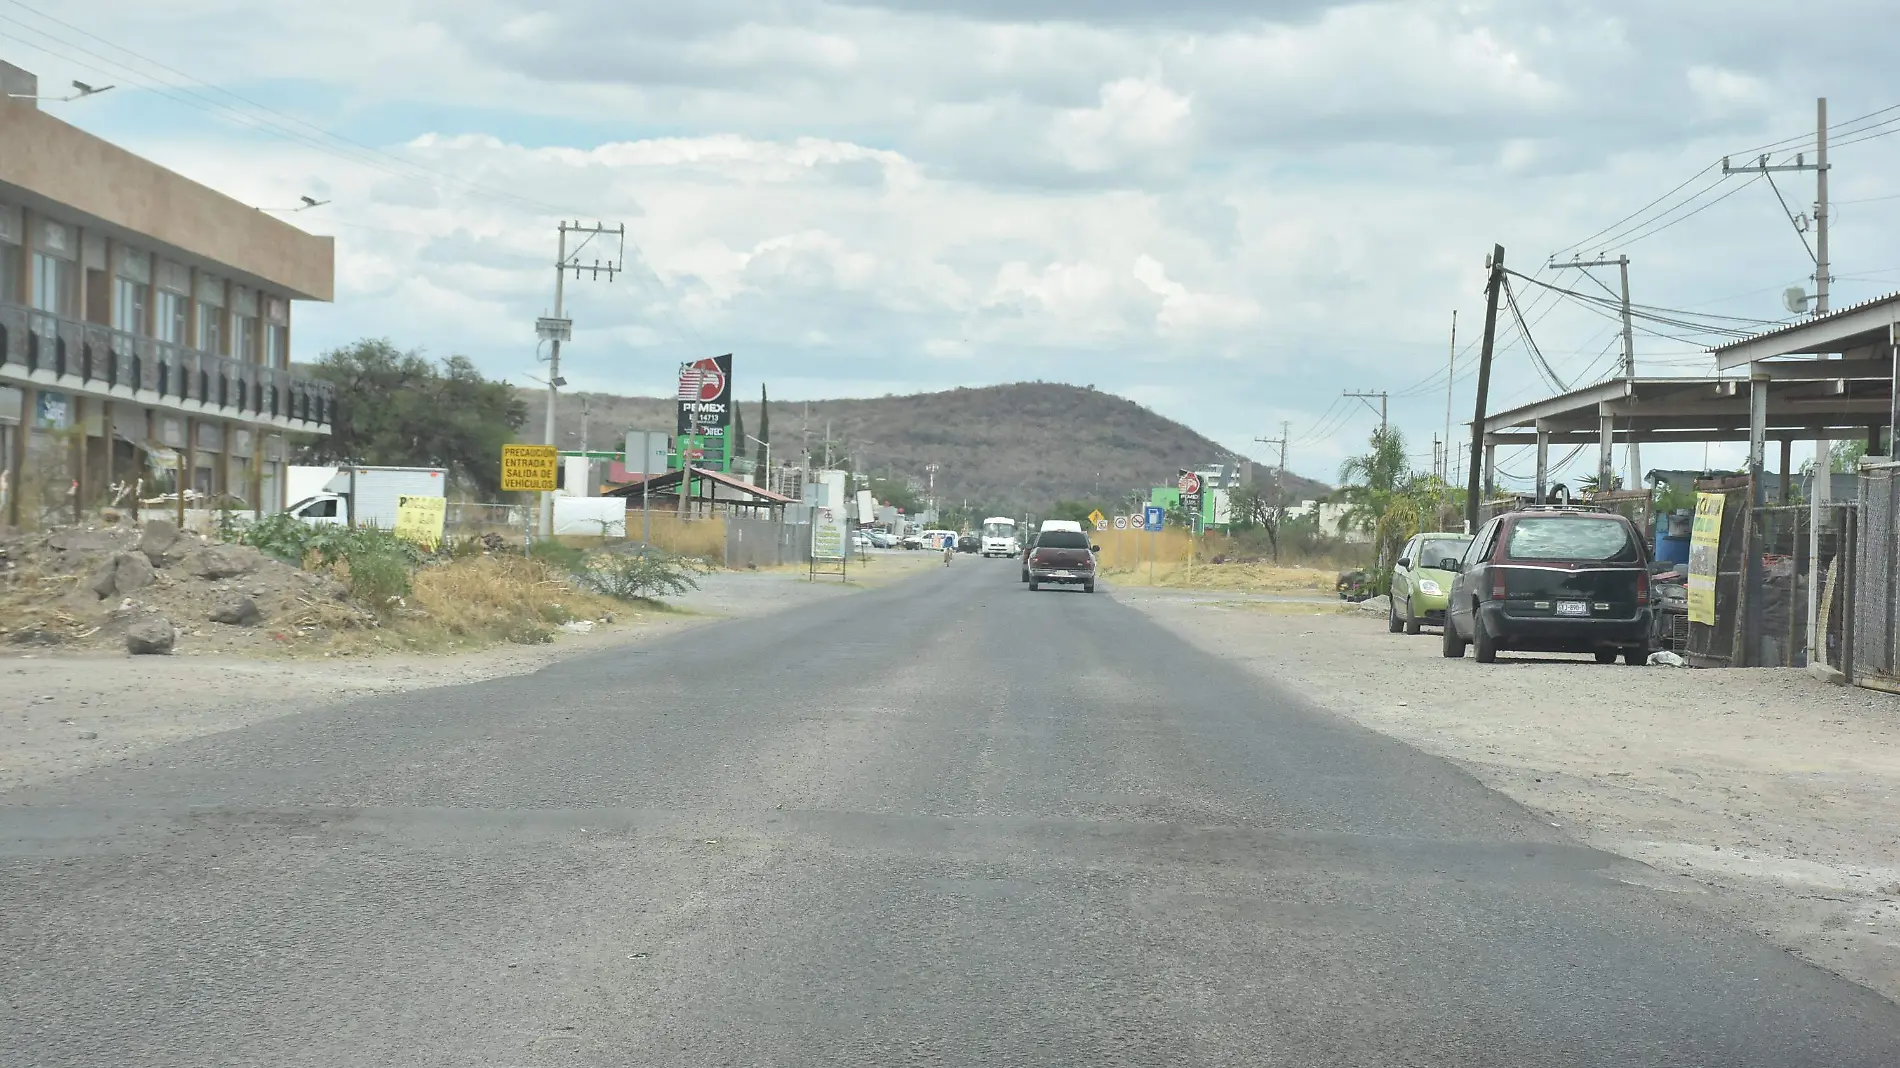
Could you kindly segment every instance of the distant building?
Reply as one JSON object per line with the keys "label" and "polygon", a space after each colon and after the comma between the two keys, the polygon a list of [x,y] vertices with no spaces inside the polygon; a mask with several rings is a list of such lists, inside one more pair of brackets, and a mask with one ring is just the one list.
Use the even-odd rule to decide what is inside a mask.
{"label": "distant building", "polygon": [[[146,495],[175,490],[180,466],[185,488],[271,512],[284,506],[286,434],[328,434],[336,412],[328,386],[291,370],[293,303],[334,297],[333,239],[309,234],[41,112],[30,97],[39,91],[33,74],[0,62],[0,233],[0,450],[11,485],[6,520],[21,523],[23,475],[30,478],[44,456],[73,482],[80,506],[102,503],[112,482],[144,483]],[[74,435],[71,452],[57,452],[67,434]]]}

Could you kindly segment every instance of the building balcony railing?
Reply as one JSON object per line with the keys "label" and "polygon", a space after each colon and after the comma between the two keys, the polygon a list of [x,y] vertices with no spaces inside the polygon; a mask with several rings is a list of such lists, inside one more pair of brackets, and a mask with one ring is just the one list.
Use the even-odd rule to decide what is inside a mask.
{"label": "building balcony railing", "polygon": [[22,379],[44,387],[125,399],[133,402],[252,423],[272,424],[296,432],[327,433],[336,417],[334,392],[328,383],[289,372],[35,310],[0,301],[0,376]]}

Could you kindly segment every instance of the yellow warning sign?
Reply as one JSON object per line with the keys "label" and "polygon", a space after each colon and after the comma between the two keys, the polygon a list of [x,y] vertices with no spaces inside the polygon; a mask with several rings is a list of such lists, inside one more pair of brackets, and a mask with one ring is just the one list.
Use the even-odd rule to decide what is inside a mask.
{"label": "yellow warning sign", "polygon": [[505,491],[551,491],[557,489],[559,460],[557,447],[550,445],[508,444],[503,446],[501,488]]}
{"label": "yellow warning sign", "polygon": [[1099,509],[1091,510],[1088,518],[1099,530],[1107,518]]}

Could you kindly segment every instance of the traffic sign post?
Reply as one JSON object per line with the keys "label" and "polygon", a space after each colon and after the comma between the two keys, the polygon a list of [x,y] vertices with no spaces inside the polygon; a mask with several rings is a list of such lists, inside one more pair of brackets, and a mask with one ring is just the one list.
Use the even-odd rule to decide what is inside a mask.
{"label": "traffic sign post", "polygon": [[557,488],[559,460],[557,447],[553,445],[505,444],[502,449],[502,471],[501,490],[506,491],[551,492]]}
{"label": "traffic sign post", "polygon": [[1155,534],[1162,530],[1165,519],[1165,509],[1159,505],[1151,504],[1144,507],[1143,514],[1143,528],[1148,534],[1150,586],[1154,583]]}

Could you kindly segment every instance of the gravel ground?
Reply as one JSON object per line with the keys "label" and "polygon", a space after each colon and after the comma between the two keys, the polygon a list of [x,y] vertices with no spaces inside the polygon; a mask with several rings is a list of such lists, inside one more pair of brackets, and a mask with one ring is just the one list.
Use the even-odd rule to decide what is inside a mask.
{"label": "gravel ground", "polygon": [[1526,804],[1596,846],[1681,877],[1670,885],[1734,913],[1760,933],[1807,960],[1900,1000],[1900,697],[1824,684],[1801,671],[1765,669],[1707,671],[1599,665],[1580,657],[1505,654],[1495,666],[1442,659],[1438,631],[1411,638],[1387,633],[1381,611],[1189,600],[1151,591],[1121,590],[1117,595],[1207,651],[1289,685],[1335,712],[1464,766],[1481,781]]}
{"label": "gravel ground", "polygon": [[100,766],[125,763],[157,746],[295,714],[352,699],[530,673],[577,654],[645,641],[720,619],[758,616],[900,580],[933,562],[914,555],[877,558],[853,572],[850,585],[807,581],[803,571],[721,572],[699,577],[700,589],[673,602],[678,613],[640,613],[637,621],[597,627],[589,634],[561,634],[554,645],[499,647],[472,653],[432,656],[332,657],[297,660],[268,654],[243,656],[244,650],[185,656],[130,656],[124,653],[0,646],[0,792]]}

